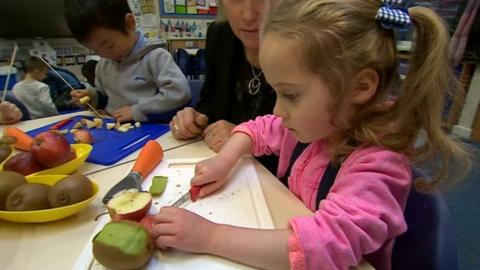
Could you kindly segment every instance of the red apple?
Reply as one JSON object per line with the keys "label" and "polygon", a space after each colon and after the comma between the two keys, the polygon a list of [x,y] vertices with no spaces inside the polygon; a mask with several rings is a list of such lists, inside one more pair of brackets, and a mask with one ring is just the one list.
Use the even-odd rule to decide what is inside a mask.
{"label": "red apple", "polygon": [[71,148],[69,143],[63,136],[56,133],[50,132],[42,132],[36,136],[32,142],[31,148],[31,152],[36,161],[47,168],[51,168],[67,162],[71,156]]}
{"label": "red apple", "polygon": [[13,171],[19,173],[23,175],[28,175],[42,170],[45,169],[45,168],[35,160],[30,152],[23,152],[17,154],[13,156],[5,162],[4,166],[4,170],[9,171]]}
{"label": "red apple", "polygon": [[69,161],[73,160],[77,158],[75,149],[72,147],[71,146],[70,155],[67,161]]}
{"label": "red apple", "polygon": [[155,216],[153,215],[145,215],[139,222],[140,226],[141,225],[151,234],[153,227],[155,223]]}
{"label": "red apple", "polygon": [[152,201],[152,197],[150,193],[146,192],[130,191],[130,190],[124,192],[109,200],[107,204],[107,208],[112,220],[127,220],[138,221],[142,219],[149,211],[151,206]]}
{"label": "red apple", "polygon": [[93,143],[93,137],[91,133],[87,130],[83,129],[82,129],[75,131],[73,134],[74,138],[77,143],[82,143],[89,144]]}

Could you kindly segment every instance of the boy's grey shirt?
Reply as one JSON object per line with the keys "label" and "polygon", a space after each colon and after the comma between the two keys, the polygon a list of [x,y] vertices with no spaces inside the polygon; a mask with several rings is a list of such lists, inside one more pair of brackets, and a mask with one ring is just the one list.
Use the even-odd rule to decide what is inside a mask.
{"label": "boy's grey shirt", "polygon": [[[188,82],[181,70],[176,64],[168,51],[164,49],[166,43],[161,40],[147,41],[140,32],[136,34],[139,36],[137,43],[132,51],[125,59],[120,62],[113,60],[102,58],[97,65],[96,70],[96,85],[95,90],[100,91],[108,97],[108,102],[105,108],[107,112],[111,114],[116,110],[126,106],[131,106],[133,119],[136,121],[148,121],[148,115],[153,115],[168,112],[178,108],[186,104],[191,98],[191,94]],[[97,104],[97,93],[94,93],[92,103]]]}

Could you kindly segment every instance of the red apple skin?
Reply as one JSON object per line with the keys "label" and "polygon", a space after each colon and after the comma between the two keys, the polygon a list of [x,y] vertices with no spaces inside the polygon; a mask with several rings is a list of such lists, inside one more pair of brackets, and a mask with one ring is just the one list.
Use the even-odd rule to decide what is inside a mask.
{"label": "red apple skin", "polygon": [[50,168],[60,165],[67,162],[71,156],[71,149],[70,145],[66,139],[61,135],[51,132],[42,132],[36,136],[32,142],[31,148],[31,152],[36,161],[45,167]]}
{"label": "red apple skin", "polygon": [[129,220],[137,222],[147,215],[151,207],[152,202],[152,198],[149,192],[144,192],[132,191],[128,191],[120,195],[117,197],[125,196],[127,202],[132,204],[136,200],[135,195],[130,193],[137,193],[137,194],[141,193],[148,194],[150,198],[147,203],[140,205],[138,209],[128,212],[123,211],[114,205],[115,200],[120,198],[115,197],[107,203],[107,208],[110,216],[112,220],[116,221],[121,220]]}
{"label": "red apple skin", "polygon": [[43,166],[36,161],[30,152],[23,152],[17,154],[13,156],[5,162],[4,166],[4,170],[9,171],[14,171],[21,174],[25,176],[45,169]]}
{"label": "red apple skin", "polygon": [[77,143],[93,144],[93,137],[91,133],[87,130],[81,129],[73,133],[74,138]]}
{"label": "red apple skin", "polygon": [[139,222],[139,224],[143,226],[150,234],[151,236],[152,234],[152,230],[155,223],[155,216],[153,215],[145,215]]}

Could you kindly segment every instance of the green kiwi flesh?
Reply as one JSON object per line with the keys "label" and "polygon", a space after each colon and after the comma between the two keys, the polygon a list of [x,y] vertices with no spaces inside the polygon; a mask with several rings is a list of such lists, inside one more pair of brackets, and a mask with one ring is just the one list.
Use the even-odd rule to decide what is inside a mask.
{"label": "green kiwi flesh", "polygon": [[153,252],[153,243],[150,235],[144,227],[135,222],[127,220],[123,220],[119,221],[114,221],[107,223],[104,227],[93,239],[93,254],[97,261],[107,268],[116,269],[138,269],[145,265],[149,260]]}

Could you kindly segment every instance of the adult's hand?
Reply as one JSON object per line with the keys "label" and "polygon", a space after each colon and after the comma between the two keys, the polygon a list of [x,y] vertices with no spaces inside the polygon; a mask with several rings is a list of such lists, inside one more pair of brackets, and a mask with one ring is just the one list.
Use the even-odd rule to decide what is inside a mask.
{"label": "adult's hand", "polygon": [[0,103],[0,124],[12,124],[17,122],[21,119],[23,115],[19,108],[14,104],[7,101],[3,101],[5,102]]}
{"label": "adult's hand", "polygon": [[220,120],[208,126],[203,132],[203,137],[205,142],[209,148],[218,153],[223,146],[228,140],[231,136],[231,133],[235,125],[225,120]]}
{"label": "adult's hand", "polygon": [[208,124],[208,117],[204,114],[198,112],[194,109],[190,107],[187,107],[182,110],[177,112],[175,116],[172,119],[169,124],[173,135],[176,139],[191,139],[201,135],[203,130]]}

